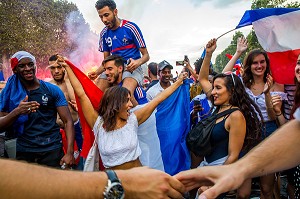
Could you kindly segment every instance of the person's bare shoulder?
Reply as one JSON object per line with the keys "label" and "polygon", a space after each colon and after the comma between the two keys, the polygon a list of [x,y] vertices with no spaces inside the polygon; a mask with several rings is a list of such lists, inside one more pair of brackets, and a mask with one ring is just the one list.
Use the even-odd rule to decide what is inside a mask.
{"label": "person's bare shoulder", "polygon": [[48,82],[52,84],[57,85],[56,81],[53,79],[52,79]]}

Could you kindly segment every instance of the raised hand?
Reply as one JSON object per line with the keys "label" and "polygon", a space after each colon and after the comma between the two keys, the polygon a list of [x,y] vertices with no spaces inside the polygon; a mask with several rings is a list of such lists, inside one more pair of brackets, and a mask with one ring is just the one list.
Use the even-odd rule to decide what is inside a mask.
{"label": "raised hand", "polygon": [[212,54],[215,50],[217,46],[216,44],[217,40],[214,38],[215,39],[211,39],[206,45],[206,54]]}
{"label": "raised hand", "polygon": [[237,47],[236,51],[240,53],[242,53],[246,51],[248,47],[248,43],[246,38],[242,37],[239,37],[237,40]]}

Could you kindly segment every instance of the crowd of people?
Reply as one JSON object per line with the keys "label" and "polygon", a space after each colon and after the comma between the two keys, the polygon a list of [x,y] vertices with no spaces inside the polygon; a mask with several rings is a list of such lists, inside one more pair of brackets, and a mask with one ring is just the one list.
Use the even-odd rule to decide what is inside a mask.
{"label": "crowd of people", "polygon": [[[285,85],[279,84],[273,80],[270,68],[270,61],[266,52],[258,48],[246,53],[242,69],[238,74],[234,70],[234,65],[241,55],[247,51],[248,46],[246,38],[238,38],[236,52],[219,75],[211,70],[211,58],[217,47],[217,39],[211,39],[206,45],[202,63],[195,63],[195,70],[186,56],[184,63],[184,69],[174,80],[172,76],[173,67],[166,59],[158,63],[152,62],[148,64],[148,74],[143,73],[142,66],[147,64],[150,58],[141,30],[135,23],[119,18],[116,3],[112,0],[98,0],[95,6],[99,16],[105,27],[100,34],[98,50],[104,54],[104,59],[97,70],[88,74],[84,79],[93,83],[99,91],[97,104],[89,95],[88,89],[76,72],[73,62],[62,55],[55,54],[49,57],[49,70],[53,78],[48,82],[36,78],[37,64],[34,55],[25,51],[19,51],[11,56],[10,65],[13,72],[0,94],[0,159],[2,171],[0,173],[0,195],[6,198],[94,198],[143,198],[224,198],[228,192],[234,191],[236,198],[250,198],[253,177],[260,177],[261,198],[274,198],[278,172],[288,172],[289,198],[298,198],[300,193],[299,184],[300,157],[297,149],[300,139],[299,133],[300,123],[300,54],[295,65],[295,92],[285,92]],[[213,147],[209,154],[201,156],[186,145],[186,138],[190,130],[200,121],[226,111],[225,115],[216,120],[211,133],[210,141]],[[82,152],[88,145],[84,144],[87,138],[85,123],[91,129],[101,160],[100,166],[106,172],[82,172],[88,156]],[[145,86],[145,75],[148,82]],[[7,147],[8,142],[13,149]],[[197,89],[192,91],[195,84]]]}

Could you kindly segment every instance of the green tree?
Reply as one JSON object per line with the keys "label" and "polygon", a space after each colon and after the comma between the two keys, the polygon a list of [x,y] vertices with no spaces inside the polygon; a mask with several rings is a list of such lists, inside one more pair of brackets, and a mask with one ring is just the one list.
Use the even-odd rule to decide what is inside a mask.
{"label": "green tree", "polygon": [[[67,54],[77,46],[70,40],[65,23],[67,18],[70,13],[76,11],[79,13],[78,9],[76,5],[65,0],[11,0],[9,1],[0,1],[0,19],[1,23],[0,30],[0,55],[5,66],[9,65],[8,61],[10,56],[14,53],[20,50],[25,50],[32,53],[36,56],[37,60],[39,66],[44,67],[47,65],[49,55],[55,53],[53,52]],[[78,14],[78,18],[82,18],[84,20],[81,14]]]}
{"label": "green tree", "polygon": [[[213,68],[214,68],[215,71],[220,73],[228,62],[229,60],[226,55],[227,54],[233,55],[234,54],[236,50],[236,46],[237,40],[239,37],[244,37],[243,33],[237,30],[233,36],[232,41],[231,41],[229,46],[220,54],[216,57],[216,60]],[[241,59],[243,59],[243,55]]]}

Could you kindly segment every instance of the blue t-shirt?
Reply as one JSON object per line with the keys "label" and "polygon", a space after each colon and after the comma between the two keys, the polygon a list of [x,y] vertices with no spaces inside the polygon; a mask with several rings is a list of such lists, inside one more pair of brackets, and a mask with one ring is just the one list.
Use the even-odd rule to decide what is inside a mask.
{"label": "blue t-shirt", "polygon": [[[147,99],[145,90],[143,89],[139,86],[138,85],[134,91],[134,96],[139,105],[145,104],[148,103],[148,99]],[[117,85],[122,86],[123,84],[123,82],[121,82]]]}
{"label": "blue t-shirt", "polygon": [[128,60],[130,58],[137,59],[141,58],[141,54],[140,53],[139,48],[146,48],[146,45],[141,31],[138,26],[134,23],[129,21],[123,20],[121,22],[121,26],[114,30],[109,29],[106,27],[102,30],[100,34],[99,47],[99,51],[102,52],[109,52],[112,54],[116,54],[122,57],[123,57],[124,60]]}
{"label": "blue t-shirt", "polygon": [[68,106],[67,102],[63,93],[59,87],[44,81],[40,80],[40,87],[35,90],[27,91],[28,101],[37,101],[40,105],[36,112],[33,112],[28,115],[28,121],[24,125],[24,132],[17,139],[17,151],[26,152],[44,152],[54,150],[62,147],[62,140],[60,132],[60,128],[56,122],[57,116],[57,107],[64,106]]}

